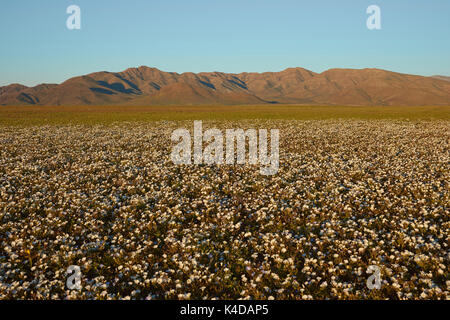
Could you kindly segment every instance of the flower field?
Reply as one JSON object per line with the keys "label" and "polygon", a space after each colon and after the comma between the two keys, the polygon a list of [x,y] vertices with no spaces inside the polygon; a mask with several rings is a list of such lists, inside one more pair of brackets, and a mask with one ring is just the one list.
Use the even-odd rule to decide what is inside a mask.
{"label": "flower field", "polygon": [[[88,125],[0,126],[0,299],[450,299],[450,191],[450,125],[448,120],[285,120],[206,120],[203,127],[234,128],[271,128],[280,130],[280,166],[277,175],[262,176],[257,165],[175,165],[170,161],[172,131],[181,127],[192,128],[192,121],[162,121]],[[82,290],[68,290],[66,270],[70,265],[79,265],[82,273]],[[370,265],[380,266],[382,283],[380,290],[367,288],[366,282],[370,274],[366,272]]]}

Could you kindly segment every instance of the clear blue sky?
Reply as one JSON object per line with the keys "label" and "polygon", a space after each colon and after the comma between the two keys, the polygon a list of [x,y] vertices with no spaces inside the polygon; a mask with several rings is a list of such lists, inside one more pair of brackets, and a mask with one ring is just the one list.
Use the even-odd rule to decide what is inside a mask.
{"label": "clear blue sky", "polygon": [[[337,67],[354,68],[376,67],[400,72],[425,75],[441,74],[450,76],[450,0],[269,0],[71,0],[1,0],[0,15],[0,86],[15,82],[32,85],[44,82],[59,83],[73,76],[99,71],[121,71],[129,67],[144,65],[156,67],[162,70],[180,72],[192,71],[255,72],[280,71],[286,68],[299,66],[318,72]],[[366,28],[367,7],[373,4],[380,6],[382,15],[382,30],[371,31]],[[73,3],[81,8],[82,30],[71,30],[66,29],[66,8]]]}

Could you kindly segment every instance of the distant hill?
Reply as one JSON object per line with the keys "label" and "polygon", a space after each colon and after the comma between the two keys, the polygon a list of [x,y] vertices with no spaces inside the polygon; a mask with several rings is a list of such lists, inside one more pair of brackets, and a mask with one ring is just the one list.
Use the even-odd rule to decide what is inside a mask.
{"label": "distant hill", "polygon": [[290,68],[280,72],[230,74],[218,72],[204,73],[184,73],[164,72],[154,68],[142,66],[138,68],[131,68],[119,73],[99,72],[72,78],[60,84],[42,84],[35,87],[28,87],[18,84],[0,87],[0,105],[173,105],[203,105],[272,104],[345,105],[450,105],[450,82],[448,77],[427,77],[397,73],[378,69],[331,69],[318,74],[302,68]]}

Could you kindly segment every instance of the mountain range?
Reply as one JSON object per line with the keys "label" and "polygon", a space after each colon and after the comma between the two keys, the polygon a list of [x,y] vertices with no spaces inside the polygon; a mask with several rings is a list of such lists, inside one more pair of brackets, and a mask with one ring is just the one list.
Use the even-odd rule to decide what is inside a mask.
{"label": "mountain range", "polygon": [[99,72],[72,78],[60,84],[42,84],[32,87],[16,84],[0,87],[0,105],[50,105],[54,106],[65,105],[203,105],[207,104],[220,105],[293,104],[316,105],[355,105],[359,106],[380,105],[450,105],[450,77],[438,76],[428,77],[404,74],[378,69],[330,69],[319,74],[302,68],[290,68],[280,72],[250,73],[235,74],[218,72],[202,73],[178,73],[161,71],[155,68],[142,66],[137,68],[130,68],[122,72]]}

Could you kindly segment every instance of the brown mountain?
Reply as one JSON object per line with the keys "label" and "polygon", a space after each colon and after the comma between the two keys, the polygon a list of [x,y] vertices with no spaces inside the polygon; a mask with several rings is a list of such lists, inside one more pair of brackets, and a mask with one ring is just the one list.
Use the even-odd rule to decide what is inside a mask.
{"label": "brown mountain", "polygon": [[302,68],[291,68],[279,72],[229,74],[220,72],[204,73],[182,73],[164,72],[154,68],[138,67],[116,73],[106,72],[99,72],[69,79],[61,84],[42,84],[35,87],[30,87],[14,84],[0,88],[0,105],[109,105],[191,105],[214,104],[264,104],[268,103],[326,105],[450,105],[450,82],[442,78],[402,74],[378,69],[331,69],[319,74]]}

